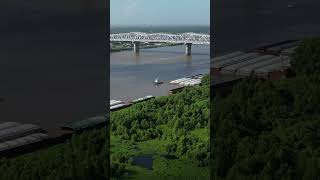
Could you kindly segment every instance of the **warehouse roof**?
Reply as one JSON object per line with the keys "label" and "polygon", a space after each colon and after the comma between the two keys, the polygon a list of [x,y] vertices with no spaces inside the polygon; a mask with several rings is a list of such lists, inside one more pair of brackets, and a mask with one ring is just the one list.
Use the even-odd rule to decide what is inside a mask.
{"label": "warehouse roof", "polygon": [[257,53],[251,52],[253,53],[248,53],[235,56],[229,58],[225,58],[218,61],[215,61],[215,57],[213,60],[212,67],[217,68],[221,68],[244,61],[246,61],[246,60],[260,56],[262,56]]}
{"label": "warehouse roof", "polygon": [[241,63],[234,64],[230,66],[225,67],[224,69],[231,70],[237,70],[239,68],[251,65],[252,64],[258,63],[259,62],[263,62],[268,59],[274,58],[276,56],[270,55],[265,55],[261,56],[247,60],[248,61],[239,62]]}
{"label": "warehouse roof", "polygon": [[64,126],[61,127],[65,128],[69,128],[73,130],[82,130],[88,128],[105,123],[106,123],[107,120],[105,119],[108,117],[104,116],[97,116],[95,117],[94,117],[83,120],[68,124]]}
{"label": "warehouse roof", "polygon": [[35,133],[37,134],[33,134],[29,135],[19,138],[8,141],[7,141],[0,143],[0,152],[3,151],[27,145],[42,141],[48,138],[48,135],[41,133]]}
{"label": "warehouse roof", "polygon": [[20,125],[20,123],[12,122],[4,122],[6,123],[1,123],[0,126],[0,130],[6,129],[9,128]]}
{"label": "warehouse roof", "polygon": [[43,130],[39,127],[35,125],[31,124],[22,124],[24,125],[20,125],[4,129],[3,128],[0,132],[0,143],[6,141],[7,141],[24,136],[34,133],[39,132],[43,132]]}

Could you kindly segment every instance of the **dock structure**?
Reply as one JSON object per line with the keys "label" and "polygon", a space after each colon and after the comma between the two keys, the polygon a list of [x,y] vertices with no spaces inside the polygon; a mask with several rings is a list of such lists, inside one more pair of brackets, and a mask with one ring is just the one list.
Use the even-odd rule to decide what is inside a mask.
{"label": "dock structure", "polygon": [[122,101],[118,100],[110,100],[110,111],[120,110],[121,109],[127,107],[131,105],[131,103],[126,103]]}
{"label": "dock structure", "polygon": [[8,141],[25,136],[36,133],[40,133],[44,132],[44,130],[37,126],[32,124],[19,124],[19,125],[6,128],[1,130],[0,133],[0,143],[7,141]]}
{"label": "dock structure", "polygon": [[178,79],[170,81],[170,84],[174,84],[182,86],[193,86],[201,84],[201,78],[204,76],[200,75],[198,75],[188,78],[185,77]]}
{"label": "dock structure", "polygon": [[46,131],[41,128],[38,126],[31,124],[22,124],[15,122],[6,122],[0,124],[0,155],[3,156],[23,148],[23,151],[31,146],[35,146],[37,144],[49,139],[49,137],[46,132]]}
{"label": "dock structure", "polygon": [[290,49],[291,48],[297,47],[297,46],[299,43],[299,41],[294,41],[294,42],[282,44],[277,46],[271,47],[265,50],[268,52],[268,51],[271,52],[276,52],[280,53],[282,51],[286,49]]}
{"label": "dock structure", "polygon": [[168,94],[171,95],[175,94],[182,91],[185,87],[180,87],[176,88],[169,90]]}
{"label": "dock structure", "polygon": [[151,99],[154,99],[155,97],[151,95],[147,95],[147,96],[140,98],[132,100],[131,103],[134,104],[142,102],[147,101]]}
{"label": "dock structure", "polygon": [[255,58],[259,56],[259,54],[257,53],[249,52],[251,53],[247,53],[240,55],[235,56],[233,57],[227,58],[221,59],[223,60],[217,61],[213,60],[213,65],[215,68],[222,69],[228,66],[238,63],[246,61],[250,59]]}
{"label": "dock structure", "polygon": [[105,116],[96,116],[94,117],[88,118],[80,121],[74,122],[60,127],[63,129],[66,130],[78,131],[81,131],[93,128],[106,126],[107,124],[107,117]]}
{"label": "dock structure", "polygon": [[111,107],[121,104],[125,104],[121,101],[117,100],[110,100],[110,107]]}
{"label": "dock structure", "polygon": [[[263,76],[267,77],[277,72],[277,76],[282,76],[283,76],[287,69],[289,69],[291,60],[299,42],[300,41],[289,41],[285,43],[276,44],[272,46],[266,46],[266,47],[250,51],[251,52],[238,51],[216,57],[211,60],[211,73],[215,76],[221,76],[228,75],[242,77],[249,76],[250,74],[254,74],[258,76]],[[281,75],[281,71],[283,74]]]}
{"label": "dock structure", "polygon": [[113,112],[111,111],[116,111],[130,106],[134,104],[150,100],[156,98],[152,95],[149,95],[139,98],[133,100],[129,102],[125,102],[118,100],[110,100],[110,111]]}
{"label": "dock structure", "polygon": [[274,43],[257,48],[253,51],[265,54],[268,54],[279,55],[284,51],[288,49],[294,49],[298,46],[301,41],[297,40],[285,40],[287,41],[283,41]]}
{"label": "dock structure", "polygon": [[239,70],[239,69],[250,66],[250,65],[257,64],[257,63],[267,61],[267,60],[272,58],[275,56],[269,55],[263,55],[261,56],[260,56],[253,58],[248,59],[248,60],[233,64],[224,68],[223,69],[224,72],[226,72],[226,74],[237,74]]}
{"label": "dock structure", "polygon": [[290,56],[292,56],[294,53],[297,47],[298,46],[294,47],[293,47],[285,49],[281,52],[281,55]]}

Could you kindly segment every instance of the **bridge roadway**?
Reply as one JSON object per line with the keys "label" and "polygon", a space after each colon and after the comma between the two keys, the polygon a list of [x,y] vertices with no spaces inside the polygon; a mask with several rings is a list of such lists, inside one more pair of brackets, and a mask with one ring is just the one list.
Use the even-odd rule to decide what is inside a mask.
{"label": "bridge roadway", "polygon": [[210,35],[206,34],[188,33],[177,34],[159,33],[151,33],[135,32],[132,32],[128,33],[110,34],[110,41],[113,42],[132,42],[134,45],[134,52],[138,54],[140,47],[140,42],[144,42],[163,43],[184,43],[186,46],[186,55],[189,56],[191,55],[191,50],[192,44],[203,45],[210,45]]}

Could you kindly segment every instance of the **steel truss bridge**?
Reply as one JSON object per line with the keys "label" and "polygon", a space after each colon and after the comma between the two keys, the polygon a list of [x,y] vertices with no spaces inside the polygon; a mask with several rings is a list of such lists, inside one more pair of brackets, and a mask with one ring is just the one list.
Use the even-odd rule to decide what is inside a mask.
{"label": "steel truss bridge", "polygon": [[210,43],[210,35],[205,34],[189,33],[178,34],[158,33],[151,33],[135,32],[131,32],[129,33],[110,34],[110,41],[125,42],[144,42],[165,43],[179,43],[192,44],[209,45]]}

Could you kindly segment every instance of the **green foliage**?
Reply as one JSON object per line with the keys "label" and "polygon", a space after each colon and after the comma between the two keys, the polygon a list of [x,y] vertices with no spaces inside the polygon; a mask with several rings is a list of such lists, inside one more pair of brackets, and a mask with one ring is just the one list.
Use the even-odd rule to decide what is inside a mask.
{"label": "green foliage", "polygon": [[209,78],[211,78],[209,74],[208,74],[204,75],[204,76],[201,81],[201,85],[206,86],[210,86],[211,79]]}
{"label": "green foliage", "polygon": [[107,178],[109,174],[107,153],[108,141],[106,129],[100,129],[98,130],[92,130],[78,135],[74,135],[71,140],[63,144],[48,148],[48,149],[21,156],[11,159],[1,159],[0,164],[0,169],[1,179],[16,180],[40,180],[63,179],[76,180],[99,179],[103,180]]}
{"label": "green foliage", "polygon": [[111,166],[111,173],[112,177],[120,177],[126,173],[126,168],[127,164],[129,161],[128,157],[124,154],[117,153],[119,154],[113,154],[111,157],[110,168]]}
{"label": "green foliage", "polygon": [[292,64],[293,65],[293,69],[296,73],[306,75],[320,72],[320,38],[309,38],[311,39],[307,39],[303,40],[296,50]]}
{"label": "green foliage", "polygon": [[199,86],[201,87],[188,88],[179,93],[172,96],[158,98],[137,104],[122,110],[111,113],[111,130],[112,134],[121,136],[123,140],[143,141],[156,138],[161,138],[163,133],[157,126],[165,124],[172,128],[176,135],[180,134],[184,134],[183,131],[188,131],[198,128],[207,127],[209,120],[209,90],[208,86]]}
{"label": "green foliage", "polygon": [[[198,166],[208,166],[208,154],[209,150],[208,139],[195,137],[189,133],[193,130],[208,128],[209,116],[209,87],[205,81],[200,87],[188,88],[180,93],[167,97],[163,97],[140,103],[119,111],[111,113],[111,129],[113,134],[129,142],[150,141],[158,139],[169,143],[163,147],[167,153],[180,159],[189,158]],[[79,180],[94,179],[108,179],[110,172],[115,179],[129,173],[128,168],[132,161],[126,151],[122,151],[112,152],[110,164],[108,161],[109,143],[108,133],[106,128],[89,130],[79,134],[74,134],[72,138],[65,143],[10,159],[0,159],[0,169],[1,179],[16,180],[37,180],[66,179],[70,180],[75,179]],[[161,126],[167,127],[169,131],[164,132]]]}
{"label": "green foliage", "polygon": [[211,96],[214,106],[211,110],[213,132],[211,140],[212,145],[211,149],[214,155],[212,168],[215,179],[317,179],[320,175],[320,135],[319,131],[320,125],[320,111],[319,107],[320,97],[320,78],[319,74],[320,50],[320,39],[309,39],[302,42],[295,54],[293,66],[296,76],[287,79],[276,81],[264,80],[253,77],[246,78],[234,87],[231,93],[223,97],[217,97]]}
{"label": "green foliage", "polygon": [[[111,132],[113,136],[121,138],[123,142],[130,141],[137,143],[145,142],[157,139],[161,140],[165,142],[162,147],[165,156],[170,159],[187,159],[192,162],[197,166],[201,167],[208,166],[209,160],[209,138],[197,137],[190,132],[200,129],[208,129],[209,117],[210,110],[209,107],[209,76],[206,75],[201,86],[187,88],[180,92],[171,96],[161,97],[144,102],[132,105],[131,107],[111,113]],[[125,174],[125,169],[122,174],[117,171],[115,176],[119,177]],[[116,154],[121,151],[117,150],[111,153]],[[119,161],[114,162],[121,163]],[[127,168],[129,167],[127,163]]]}

